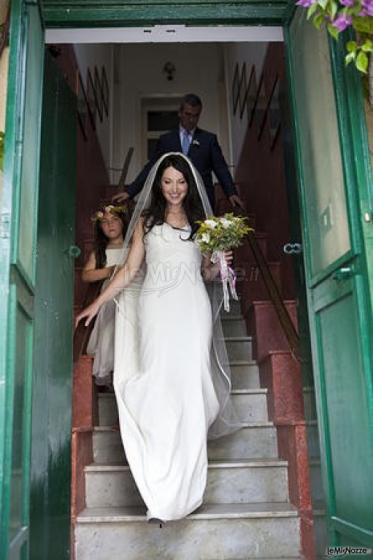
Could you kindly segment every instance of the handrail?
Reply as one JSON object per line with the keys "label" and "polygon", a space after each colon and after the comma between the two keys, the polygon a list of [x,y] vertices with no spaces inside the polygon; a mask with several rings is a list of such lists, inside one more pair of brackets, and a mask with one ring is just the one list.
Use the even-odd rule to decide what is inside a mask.
{"label": "handrail", "polygon": [[[289,313],[284,303],[276,283],[259,244],[255,237],[255,233],[252,230],[248,235],[248,241],[257,265],[261,274],[270,299],[274,306],[276,313],[289,345],[292,355],[300,362],[300,339]],[[238,215],[242,215],[242,211],[235,208],[234,213]]]}
{"label": "handrail", "polygon": [[[73,362],[76,363],[85,351],[88,343],[89,337],[93,329],[94,321],[92,321],[88,328],[81,322],[75,330],[73,340]],[[103,281],[98,281],[100,282],[91,283],[87,288],[83,304],[84,308],[94,301],[99,294],[103,283]],[[130,163],[134,151],[134,147],[130,147],[127,152],[124,162],[120,179],[118,184],[118,188],[123,188],[124,186]]]}
{"label": "handrail", "polygon": [[126,179],[128,172],[129,167],[134,151],[134,147],[130,146],[128,150],[125,158],[120,178],[118,184],[118,190],[122,190],[124,188]]}

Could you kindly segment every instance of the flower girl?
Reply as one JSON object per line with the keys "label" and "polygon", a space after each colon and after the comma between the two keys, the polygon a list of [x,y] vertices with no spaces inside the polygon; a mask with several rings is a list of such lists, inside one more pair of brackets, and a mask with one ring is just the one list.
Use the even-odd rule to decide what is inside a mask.
{"label": "flower girl", "polygon": [[[107,205],[95,213],[91,218],[94,223],[95,239],[94,249],[89,256],[82,273],[82,281],[87,282],[95,282],[104,280],[102,290],[105,288],[117,265],[123,258],[123,243],[126,226],[126,218],[123,206]],[[98,315],[87,346],[87,353],[94,355],[93,372],[96,385],[112,388],[112,375],[114,364],[114,340],[115,318],[115,305],[114,301],[108,301],[101,309]]]}

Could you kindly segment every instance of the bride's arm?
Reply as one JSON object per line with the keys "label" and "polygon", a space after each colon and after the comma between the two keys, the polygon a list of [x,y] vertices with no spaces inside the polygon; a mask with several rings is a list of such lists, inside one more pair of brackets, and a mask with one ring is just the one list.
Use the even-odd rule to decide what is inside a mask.
{"label": "bride's arm", "polygon": [[[201,267],[202,275],[205,281],[210,281],[214,280],[219,273],[219,263],[211,263],[211,255],[204,255],[203,258]],[[225,259],[229,267],[233,260],[233,253],[230,249],[229,251],[224,251]]]}
{"label": "bride's arm", "polygon": [[96,299],[90,305],[80,312],[75,321],[76,327],[82,318],[86,318],[85,326],[88,326],[92,319],[98,312],[101,306],[108,301],[112,299],[121,291],[128,286],[135,277],[139,270],[143,262],[145,254],[145,249],[143,240],[144,230],[142,219],[137,225],[134,232],[129,253],[125,263],[115,274],[107,286]]}

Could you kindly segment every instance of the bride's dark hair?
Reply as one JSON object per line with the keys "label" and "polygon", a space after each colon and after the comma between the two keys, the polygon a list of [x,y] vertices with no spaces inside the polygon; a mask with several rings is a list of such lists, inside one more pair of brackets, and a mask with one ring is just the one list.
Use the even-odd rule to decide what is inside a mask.
{"label": "bride's dark hair", "polygon": [[174,154],[166,157],[160,164],[156,174],[152,188],[150,206],[144,211],[146,234],[150,231],[154,225],[162,225],[165,221],[165,215],[167,203],[163,195],[161,188],[161,180],[164,172],[167,168],[172,167],[181,173],[184,177],[188,186],[188,190],[182,204],[189,223],[192,229],[189,239],[192,238],[199,226],[196,221],[205,219],[205,214],[203,208],[202,203],[191,168],[185,158],[179,155]]}

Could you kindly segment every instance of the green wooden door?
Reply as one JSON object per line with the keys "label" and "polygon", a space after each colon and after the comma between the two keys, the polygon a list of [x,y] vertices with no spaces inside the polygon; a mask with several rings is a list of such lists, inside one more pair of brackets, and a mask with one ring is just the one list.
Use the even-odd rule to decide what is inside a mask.
{"label": "green wooden door", "polygon": [[5,139],[4,182],[1,196],[0,261],[0,448],[0,558],[24,559],[28,557],[29,543],[29,498],[32,382],[32,354],[34,323],[34,305],[36,266],[36,250],[40,129],[40,116],[42,89],[44,36],[38,5],[15,0],[11,4],[10,53]]}
{"label": "green wooden door", "polygon": [[69,88],[48,52],[45,61],[42,120],[39,206],[34,317],[35,321],[32,418],[30,533],[30,560],[66,560],[70,558],[69,548],[70,544],[71,417],[73,291],[74,223],[76,136],[76,97]]}
{"label": "green wooden door", "polygon": [[301,204],[301,217],[305,255],[308,299],[323,478],[326,500],[330,545],[373,545],[373,448],[372,345],[371,306],[366,265],[363,224],[359,203],[358,171],[353,154],[353,133],[346,93],[345,70],[336,50],[330,50],[327,36],[315,30],[305,18],[304,10],[298,10],[286,31],[286,38],[290,87],[292,100]]}
{"label": "green wooden door", "polygon": [[[69,559],[70,523],[69,515],[70,491],[70,471],[73,263],[69,250],[73,240],[73,228],[75,180],[75,98],[48,62],[45,66],[46,78],[43,92],[44,54],[44,32],[37,3],[13,0],[11,8],[10,57],[5,138],[4,181],[1,195],[0,240],[0,529],[0,558],[6,560],[46,559]],[[45,117],[41,128],[42,103]]]}

